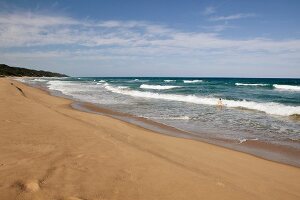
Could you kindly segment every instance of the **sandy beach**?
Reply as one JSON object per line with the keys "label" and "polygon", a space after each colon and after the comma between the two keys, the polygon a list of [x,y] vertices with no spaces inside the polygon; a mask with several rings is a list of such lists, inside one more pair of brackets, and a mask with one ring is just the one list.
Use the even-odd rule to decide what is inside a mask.
{"label": "sandy beach", "polygon": [[0,199],[82,199],[86,200],[115,199],[165,199],[268,199],[300,199],[300,169],[295,167],[265,160],[246,154],[202,142],[162,135],[110,117],[89,113],[82,112],[71,108],[71,100],[52,96],[41,90],[33,88],[7,78],[0,78]]}

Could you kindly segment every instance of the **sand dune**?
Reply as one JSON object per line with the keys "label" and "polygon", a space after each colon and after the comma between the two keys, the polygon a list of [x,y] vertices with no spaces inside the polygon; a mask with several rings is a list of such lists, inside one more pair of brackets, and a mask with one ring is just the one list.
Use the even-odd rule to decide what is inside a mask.
{"label": "sand dune", "polygon": [[253,156],[200,142],[158,134],[112,118],[78,111],[70,107],[71,100],[51,96],[42,91],[2,77],[0,84],[0,199],[67,199],[71,200],[80,199],[90,200],[103,199],[152,199],[190,199],[300,199],[300,169],[286,165],[264,160]]}

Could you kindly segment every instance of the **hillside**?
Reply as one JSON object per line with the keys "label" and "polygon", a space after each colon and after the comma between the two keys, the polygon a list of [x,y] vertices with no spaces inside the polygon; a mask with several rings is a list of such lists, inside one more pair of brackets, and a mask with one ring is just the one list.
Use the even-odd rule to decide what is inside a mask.
{"label": "hillside", "polygon": [[46,71],[39,70],[25,69],[27,68],[12,67],[5,64],[0,64],[0,77],[11,76],[16,76],[20,77],[22,76],[37,77],[67,77],[67,75],[63,74]]}

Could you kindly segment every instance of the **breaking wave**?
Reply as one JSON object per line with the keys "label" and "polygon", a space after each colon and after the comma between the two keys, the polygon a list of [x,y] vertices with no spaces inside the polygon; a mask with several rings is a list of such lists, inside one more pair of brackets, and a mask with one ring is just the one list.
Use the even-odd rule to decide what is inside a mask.
{"label": "breaking wave", "polygon": [[235,83],[236,86],[268,86],[268,84],[254,84],[240,83]]}
{"label": "breaking wave", "polygon": [[[216,105],[218,101],[218,98],[208,97],[204,97],[192,95],[165,94],[161,94],[157,93],[141,91],[126,89],[122,89],[114,87],[108,84],[104,84],[104,88],[110,91],[115,93],[137,97],[145,98],[160,99],[174,101],[186,102],[191,103],[209,105]],[[296,115],[300,115],[300,106],[290,106],[272,102],[261,103],[257,102],[242,100],[243,101],[229,100],[224,99],[223,102],[224,106],[234,108],[244,108],[253,110],[257,110],[268,114],[285,116]]]}
{"label": "breaking wave", "polygon": [[202,80],[183,80],[184,83],[195,83],[204,82]]}
{"label": "breaking wave", "polygon": [[42,82],[47,82],[48,80],[40,78],[36,78],[31,81]]}
{"label": "breaking wave", "polygon": [[277,89],[284,90],[299,91],[300,91],[300,86],[286,85],[282,85],[274,84],[273,86]]}
{"label": "breaking wave", "polygon": [[142,84],[140,87],[140,88],[145,89],[161,90],[171,89],[175,88],[179,88],[181,86],[171,86],[167,85],[169,86],[163,85],[152,85]]}
{"label": "breaking wave", "polygon": [[175,82],[177,80],[164,80],[164,82]]}
{"label": "breaking wave", "polygon": [[98,80],[98,83],[95,84],[100,85],[107,82],[103,80],[100,80],[99,82]]}

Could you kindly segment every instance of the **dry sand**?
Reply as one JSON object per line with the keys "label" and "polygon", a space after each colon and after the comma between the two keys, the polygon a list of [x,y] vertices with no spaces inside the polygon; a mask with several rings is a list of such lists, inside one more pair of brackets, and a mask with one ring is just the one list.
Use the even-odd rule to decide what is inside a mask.
{"label": "dry sand", "polygon": [[165,200],[186,199],[190,200],[199,199],[300,199],[300,169],[298,168],[261,159],[253,156],[201,142],[161,135],[112,118],[78,111],[70,108],[71,100],[50,96],[45,92],[2,77],[0,81],[0,199],[6,200],[13,199],[95,199],[120,199],[124,200],[147,199],[161,199]]}

